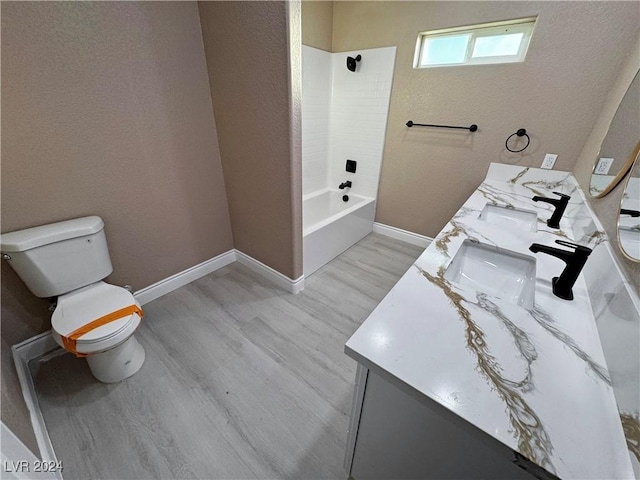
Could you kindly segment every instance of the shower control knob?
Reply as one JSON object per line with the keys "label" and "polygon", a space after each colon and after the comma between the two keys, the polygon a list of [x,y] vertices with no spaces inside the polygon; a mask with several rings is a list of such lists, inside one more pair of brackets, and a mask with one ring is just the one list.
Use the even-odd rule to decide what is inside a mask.
{"label": "shower control knob", "polygon": [[355,58],[350,56],[347,57],[346,62],[348,70],[352,72],[355,72],[357,62],[361,62],[362,56],[358,54]]}

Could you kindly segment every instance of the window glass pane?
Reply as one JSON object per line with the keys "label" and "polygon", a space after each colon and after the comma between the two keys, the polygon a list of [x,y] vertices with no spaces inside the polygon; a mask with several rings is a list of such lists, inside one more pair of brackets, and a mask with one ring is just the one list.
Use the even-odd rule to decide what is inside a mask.
{"label": "window glass pane", "polygon": [[517,55],[523,37],[523,33],[517,33],[513,34],[509,34],[492,36],[476,37],[472,55],[473,58],[499,56],[508,56]]}
{"label": "window glass pane", "polygon": [[443,37],[425,38],[420,63],[423,65],[428,65],[449,64],[464,63],[467,46],[470,35],[468,34]]}
{"label": "window glass pane", "polygon": [[413,64],[413,68],[423,68],[467,65],[524,62],[526,54],[536,21],[536,17],[524,18],[474,25],[446,28],[419,33]]}

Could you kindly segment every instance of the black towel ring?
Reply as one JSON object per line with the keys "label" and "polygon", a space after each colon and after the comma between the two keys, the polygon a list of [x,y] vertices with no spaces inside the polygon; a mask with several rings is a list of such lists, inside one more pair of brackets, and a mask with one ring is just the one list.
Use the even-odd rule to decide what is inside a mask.
{"label": "black towel ring", "polygon": [[[514,133],[509,136],[505,142],[505,148],[509,151],[514,153],[518,153],[523,151],[529,146],[530,142],[530,138],[528,134],[526,133],[526,129],[522,128],[517,130],[518,131]],[[527,141],[526,145],[522,148],[518,150],[514,150],[509,147],[508,143],[511,138],[516,135],[519,137],[526,136],[527,140]]]}

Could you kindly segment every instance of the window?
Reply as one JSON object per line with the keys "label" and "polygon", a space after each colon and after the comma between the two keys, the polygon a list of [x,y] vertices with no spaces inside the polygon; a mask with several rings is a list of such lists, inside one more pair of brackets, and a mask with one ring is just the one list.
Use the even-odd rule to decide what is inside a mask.
{"label": "window", "polygon": [[465,65],[523,62],[535,24],[535,17],[501,22],[424,32],[420,33],[418,37],[414,61],[414,68],[422,68]]}

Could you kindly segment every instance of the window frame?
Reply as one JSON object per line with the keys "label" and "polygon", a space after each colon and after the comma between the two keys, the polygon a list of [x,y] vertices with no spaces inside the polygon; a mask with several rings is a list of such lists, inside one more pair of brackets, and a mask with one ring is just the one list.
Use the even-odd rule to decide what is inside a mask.
{"label": "window frame", "polygon": [[[417,39],[413,65],[414,69],[434,68],[511,63],[519,63],[524,62],[538,17],[527,17],[512,20],[473,25],[420,32]],[[469,38],[466,48],[464,61],[460,63],[420,64],[426,39],[441,38],[460,35],[467,34]],[[476,57],[472,56],[478,38],[497,36],[498,33],[507,34],[523,33],[517,54],[511,55]]]}

